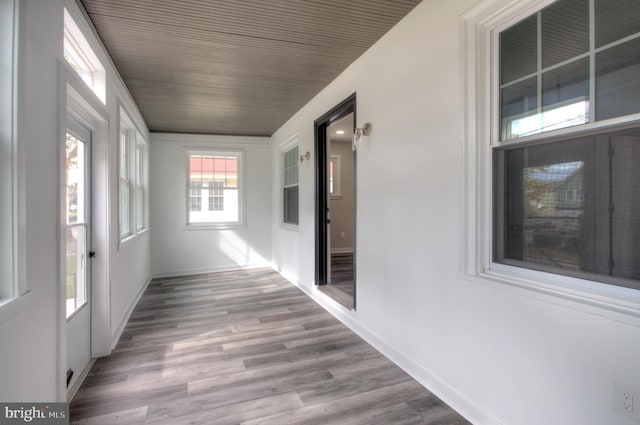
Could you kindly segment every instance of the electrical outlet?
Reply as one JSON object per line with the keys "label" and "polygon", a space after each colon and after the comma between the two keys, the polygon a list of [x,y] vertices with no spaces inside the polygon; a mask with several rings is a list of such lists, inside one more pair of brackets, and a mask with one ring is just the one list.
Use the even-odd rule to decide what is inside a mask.
{"label": "electrical outlet", "polygon": [[622,396],[622,406],[623,410],[630,412],[633,412],[633,404],[634,400],[632,392],[624,391],[623,389]]}
{"label": "electrical outlet", "polygon": [[637,421],[640,422],[640,406],[636,405],[640,402],[640,390],[625,384],[616,381],[614,384],[614,409],[619,413]]}

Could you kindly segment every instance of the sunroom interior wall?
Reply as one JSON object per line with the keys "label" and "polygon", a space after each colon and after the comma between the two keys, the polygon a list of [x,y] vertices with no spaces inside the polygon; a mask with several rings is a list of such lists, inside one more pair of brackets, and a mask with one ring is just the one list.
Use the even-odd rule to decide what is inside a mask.
{"label": "sunroom interior wall", "polygon": [[[62,143],[58,138],[66,111],[65,88],[61,79],[64,74],[63,42],[64,10],[66,6],[106,70],[106,104],[99,112],[108,122],[105,143],[108,181],[115,181],[117,169],[118,106],[123,104],[135,121],[142,136],[148,140],[148,131],[140,113],[73,0],[32,1],[19,1],[22,9],[20,35],[21,41],[18,102],[18,143],[23,153],[17,174],[24,175],[24,210],[20,211],[25,229],[24,248],[18,261],[27,265],[24,272],[25,286],[30,293],[18,314],[0,324],[0,339],[4,342],[0,350],[1,401],[66,401],[64,380],[64,306],[59,303],[62,286],[60,282],[60,221],[59,176],[64,172],[57,160]],[[108,258],[109,280],[107,311],[100,317],[106,330],[102,344],[107,350],[115,341],[118,329],[125,320],[139,293],[150,277],[149,231],[119,246],[117,219],[104,224],[109,235],[107,252],[97,253]],[[111,183],[108,187],[107,217],[117,217],[117,188]]]}
{"label": "sunroom interior wall", "polygon": [[279,186],[273,185],[273,263],[284,275],[467,417],[479,424],[537,425],[542,423],[633,424],[612,409],[613,387],[617,380],[640,388],[640,370],[635,359],[640,358],[640,329],[635,318],[622,322],[581,304],[464,276],[465,189],[463,169],[466,165],[463,124],[465,78],[462,74],[465,53],[462,48],[460,16],[468,9],[483,3],[469,0],[453,2],[426,0],[290,119],[272,137],[273,173],[278,172],[278,145],[295,133],[300,133],[300,152],[314,151],[313,122],[353,93],[357,93],[357,127],[371,121],[374,130],[359,148],[357,170],[357,311],[347,311],[314,287],[314,166],[304,163],[300,170],[300,224],[297,233],[282,227],[276,218],[280,213]]}

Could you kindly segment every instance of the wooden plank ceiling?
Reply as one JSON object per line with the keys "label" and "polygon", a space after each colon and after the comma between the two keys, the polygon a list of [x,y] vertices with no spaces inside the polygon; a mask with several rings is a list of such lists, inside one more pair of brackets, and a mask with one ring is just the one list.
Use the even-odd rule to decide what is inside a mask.
{"label": "wooden plank ceiling", "polygon": [[139,107],[151,131],[166,132],[253,135],[270,135],[418,4],[418,0],[80,0]]}

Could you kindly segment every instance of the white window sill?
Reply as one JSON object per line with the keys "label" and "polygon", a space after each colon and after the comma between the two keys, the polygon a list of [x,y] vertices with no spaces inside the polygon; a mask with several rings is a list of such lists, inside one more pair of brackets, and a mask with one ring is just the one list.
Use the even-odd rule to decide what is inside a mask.
{"label": "white window sill", "polygon": [[246,228],[246,225],[242,223],[195,223],[191,224],[183,225],[182,230],[190,231],[209,230],[216,230],[239,229]]}
{"label": "white window sill", "polygon": [[8,300],[0,301],[0,325],[1,325],[10,320],[17,315],[26,309],[29,303],[31,291],[28,291],[23,294],[17,297]]}
{"label": "white window sill", "polygon": [[121,245],[130,241],[134,240],[139,237],[140,237],[146,233],[147,233],[148,229],[149,228],[146,228],[142,229],[136,233],[121,237],[119,244]]}
{"label": "white window sill", "polygon": [[550,273],[532,270],[492,262],[489,269],[475,274],[470,273],[465,275],[466,278],[499,289],[504,290],[588,313],[594,314],[640,327],[640,291],[635,289],[623,287]]}
{"label": "white window sill", "polygon": [[285,223],[281,223],[280,226],[283,229],[292,231],[299,232],[299,224],[297,225]]}

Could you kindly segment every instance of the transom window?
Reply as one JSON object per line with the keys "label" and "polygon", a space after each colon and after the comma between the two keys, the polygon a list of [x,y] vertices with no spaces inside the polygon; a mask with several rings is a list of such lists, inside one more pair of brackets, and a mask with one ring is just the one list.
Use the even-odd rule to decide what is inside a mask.
{"label": "transom window", "polygon": [[[494,142],[494,261],[501,263],[640,289],[640,128],[640,12],[638,2],[633,0],[560,0],[499,33],[499,141]],[[576,131],[550,132],[571,127]],[[514,140],[526,136],[525,143]]]}
{"label": "transom window", "polygon": [[80,29],[67,10],[65,8],[64,13],[63,54],[65,60],[97,97],[104,103],[106,102],[106,87],[105,82],[106,74],[104,68],[98,59],[92,48]]}
{"label": "transom window", "polygon": [[240,182],[241,152],[215,152],[188,152],[188,223],[240,223]]}

